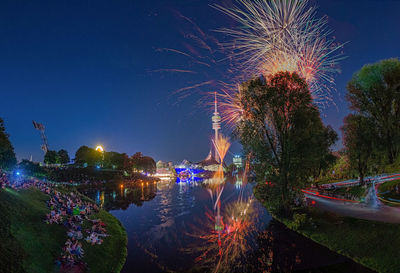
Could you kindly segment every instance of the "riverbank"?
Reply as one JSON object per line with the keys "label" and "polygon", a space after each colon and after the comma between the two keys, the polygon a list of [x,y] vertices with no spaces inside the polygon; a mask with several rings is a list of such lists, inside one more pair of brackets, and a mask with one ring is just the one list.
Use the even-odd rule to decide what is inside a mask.
{"label": "riverbank", "polygon": [[[397,256],[400,251],[400,225],[387,223],[363,220],[348,217],[344,217],[331,213],[324,212],[314,208],[308,208],[295,211],[294,219],[290,219],[274,216],[273,217],[289,228],[318,243],[367,267],[375,271],[382,272],[400,272],[400,261]],[[254,195],[267,209],[268,207],[261,190],[259,186],[254,188]]]}
{"label": "riverbank", "polygon": [[[0,189],[0,237],[2,242],[0,246],[0,272],[55,272],[55,261],[60,255],[63,246],[67,238],[66,230],[62,225],[52,224],[46,224],[44,221],[46,214],[51,211],[46,204],[49,196],[34,188],[17,191],[7,188],[5,189]],[[127,236],[124,229],[118,220],[104,210],[101,210],[97,213],[90,216],[94,219],[100,219],[107,225],[107,232],[110,236],[105,239],[103,245],[91,245],[84,243],[85,254],[83,260],[87,265],[90,272],[100,273],[119,272],[124,264],[127,253]]]}

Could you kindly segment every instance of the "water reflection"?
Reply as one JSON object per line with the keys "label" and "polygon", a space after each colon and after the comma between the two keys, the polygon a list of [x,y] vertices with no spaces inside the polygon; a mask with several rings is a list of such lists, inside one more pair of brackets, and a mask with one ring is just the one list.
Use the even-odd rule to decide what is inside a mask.
{"label": "water reflection", "polygon": [[257,234],[257,242],[258,248],[249,254],[247,263],[243,272],[325,272],[344,272],[363,273],[374,272],[360,265],[345,257],[331,251],[327,248],[320,245],[290,230],[280,223],[274,220],[272,220],[266,230]]}
{"label": "water reflection", "polygon": [[82,190],[90,197],[107,209],[123,223],[128,235],[128,257],[122,273],[141,272],[284,272],[300,270],[306,272],[368,272],[366,269],[341,256],[336,254],[289,230],[277,222],[272,221],[266,210],[253,198],[252,191],[253,186],[237,176],[226,178],[222,184],[214,184],[209,181],[193,183],[178,183],[171,181],[145,184],[135,183],[121,187],[117,184],[95,189]]}
{"label": "water reflection", "polygon": [[209,195],[211,202],[212,208],[207,210],[203,218],[199,220],[196,226],[193,230],[194,232],[189,235],[195,239],[192,245],[186,249],[187,253],[192,253],[196,255],[195,261],[197,266],[212,272],[231,272],[232,265],[238,269],[239,261],[244,259],[247,253],[250,248],[251,236],[255,230],[255,223],[257,219],[253,205],[253,200],[252,195],[245,195],[243,184],[243,177],[247,177],[245,172],[240,176],[236,176],[233,183],[237,191],[234,198],[222,199],[222,195],[227,184],[223,168],[223,161],[230,144],[227,138],[220,136],[214,144],[220,158],[220,165],[218,169],[211,178],[207,179],[203,182]]}
{"label": "water reflection", "polygon": [[99,205],[107,210],[116,210],[120,209],[125,210],[132,204],[135,204],[137,206],[142,206],[144,202],[149,201],[155,198],[157,189],[157,184],[153,182],[144,182],[137,181],[130,183],[115,183],[98,188],[91,188],[91,187],[80,189],[81,192],[94,200]]}

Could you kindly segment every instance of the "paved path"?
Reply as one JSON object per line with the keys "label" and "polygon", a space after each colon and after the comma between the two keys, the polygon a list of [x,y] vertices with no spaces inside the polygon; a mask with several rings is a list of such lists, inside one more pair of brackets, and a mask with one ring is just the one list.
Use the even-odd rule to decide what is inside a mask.
{"label": "paved path", "polygon": [[[315,207],[328,211],[336,213],[343,216],[347,216],[361,219],[392,223],[400,223],[400,207],[394,207],[388,206],[379,201],[377,206],[370,206],[364,203],[361,203],[357,201],[343,199],[322,195],[317,192],[310,190],[303,190],[306,197],[314,201]],[[383,183],[397,179],[400,179],[399,173],[394,175],[384,175],[377,178],[376,188]],[[355,180],[349,181],[334,183],[336,187],[342,187],[346,186],[357,185],[358,181]]]}
{"label": "paved path", "polygon": [[372,208],[367,205],[363,203],[350,203],[350,202],[334,200],[312,195],[307,195],[306,193],[307,198],[315,201],[315,207],[328,211],[336,213],[343,216],[347,216],[361,219],[378,221],[392,223],[400,223],[400,207],[392,207],[381,204],[376,208]]}

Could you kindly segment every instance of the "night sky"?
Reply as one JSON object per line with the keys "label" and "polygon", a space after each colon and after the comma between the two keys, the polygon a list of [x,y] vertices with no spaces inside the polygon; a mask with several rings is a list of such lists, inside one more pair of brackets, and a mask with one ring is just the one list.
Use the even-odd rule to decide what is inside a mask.
{"label": "night sky", "polygon": [[[6,127],[19,159],[33,157],[37,162],[43,159],[39,134],[32,126],[32,119],[45,124],[50,149],[67,149],[72,157],[79,146],[103,144],[108,151],[125,152],[130,155],[138,151],[158,159],[179,162],[184,159],[199,161],[207,155],[210,147],[212,109],[201,101],[204,92],[213,91],[212,86],[194,91],[185,98],[173,91],[207,80],[218,80],[226,69],[222,61],[209,68],[201,68],[180,54],[176,54],[161,49],[171,48],[187,52],[200,53],[187,36],[194,28],[185,17],[193,21],[204,33],[225,39],[213,30],[235,24],[228,18],[208,5],[217,1],[195,0],[100,1],[70,0],[35,1],[3,0],[0,5],[0,116],[4,118]],[[355,72],[365,64],[391,57],[399,57],[400,33],[400,1],[370,0],[322,0],[313,2],[319,6],[319,13],[328,15],[330,28],[334,30],[333,34],[340,43],[348,42],[343,51],[348,58],[341,62],[342,73],[336,76],[335,104],[323,111],[325,123],[333,126],[338,132],[344,116],[348,113],[348,106],[345,100],[346,84]],[[170,73],[163,69],[177,69],[191,71],[196,73]],[[240,153],[240,146],[236,143],[230,151]],[[225,134],[229,134],[229,129],[224,129]]]}

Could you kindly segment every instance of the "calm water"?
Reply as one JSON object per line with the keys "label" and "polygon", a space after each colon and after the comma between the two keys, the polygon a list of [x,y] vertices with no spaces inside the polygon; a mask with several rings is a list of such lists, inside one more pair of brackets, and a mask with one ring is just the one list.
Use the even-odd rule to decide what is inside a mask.
{"label": "calm water", "polygon": [[217,270],[223,272],[280,272],[284,271],[319,272],[367,272],[369,271],[345,258],[332,252],[289,230],[279,223],[271,219],[268,213],[252,196],[252,185],[233,181],[217,187],[210,187],[201,182],[179,183],[174,182],[145,183],[134,186],[124,186],[116,185],[108,188],[88,189],[81,191],[100,204],[121,221],[128,233],[128,257],[122,272],[213,272]]}

